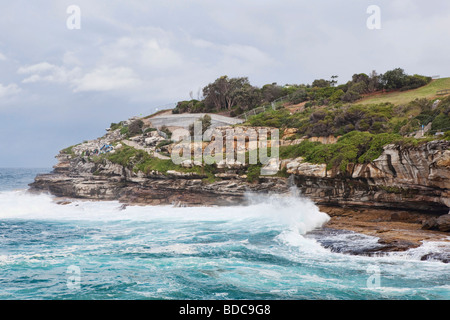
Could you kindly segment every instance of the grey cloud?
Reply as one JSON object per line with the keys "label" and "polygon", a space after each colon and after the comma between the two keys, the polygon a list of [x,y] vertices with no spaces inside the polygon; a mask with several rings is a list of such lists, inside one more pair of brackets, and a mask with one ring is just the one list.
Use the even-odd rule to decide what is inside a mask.
{"label": "grey cloud", "polygon": [[[252,83],[261,86],[267,83],[310,83],[317,78],[325,78],[338,74],[340,82],[346,82],[354,72],[369,72],[375,69],[380,73],[395,67],[402,67],[409,73],[450,75],[450,68],[447,63],[450,47],[445,40],[450,36],[450,4],[442,1],[396,0],[372,0],[270,1],[233,0],[227,1],[194,0],[122,1],[54,0],[30,1],[18,0],[5,3],[0,14],[0,118],[4,124],[0,132],[10,140],[0,139],[0,148],[8,143],[15,145],[14,152],[0,152],[0,167],[5,165],[34,166],[34,161],[27,153],[39,154],[39,166],[52,164],[53,156],[60,148],[101,134],[104,127],[130,116],[150,113],[158,106],[188,98],[191,90],[195,96],[199,89],[221,75],[236,76],[248,76]],[[382,30],[368,30],[366,26],[367,8],[372,3],[381,7]],[[74,3],[81,8],[81,30],[66,29],[66,8]],[[28,151],[24,151],[20,146],[31,141]]]}

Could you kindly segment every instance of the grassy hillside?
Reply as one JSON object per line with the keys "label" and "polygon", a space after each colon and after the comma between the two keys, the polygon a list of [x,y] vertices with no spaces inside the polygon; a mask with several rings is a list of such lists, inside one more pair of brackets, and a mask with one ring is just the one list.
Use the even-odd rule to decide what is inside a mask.
{"label": "grassy hillside", "polygon": [[418,98],[432,99],[438,97],[442,97],[435,95],[437,91],[445,89],[450,89],[450,78],[444,78],[440,79],[434,80],[430,83],[422,87],[416,89],[405,91],[399,91],[388,93],[383,94],[381,93],[371,96],[365,98],[356,102],[358,104],[376,104],[388,102],[394,104],[394,105],[405,104]]}

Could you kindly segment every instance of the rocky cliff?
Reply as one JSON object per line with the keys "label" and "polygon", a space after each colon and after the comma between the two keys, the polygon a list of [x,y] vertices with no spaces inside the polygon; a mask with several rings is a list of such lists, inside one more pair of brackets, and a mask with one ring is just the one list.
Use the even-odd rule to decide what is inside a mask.
{"label": "rocky cliff", "polygon": [[304,163],[301,158],[283,161],[281,166],[285,165],[289,174],[293,174],[295,183],[303,193],[318,203],[341,206],[358,206],[400,209],[406,209],[444,214],[449,212],[450,202],[450,153],[448,141],[434,141],[415,147],[404,147],[397,145],[386,145],[380,157],[367,164],[349,164],[345,173],[340,172],[339,168],[327,169],[325,164],[315,164]]}
{"label": "rocky cliff", "polygon": [[[396,145],[386,145],[380,157],[367,164],[348,164],[346,172],[341,172],[339,168],[328,170],[326,164],[313,164],[305,162],[302,158],[286,159],[269,163],[272,170],[280,170],[285,175],[269,176],[260,176],[257,182],[249,182],[243,165],[221,165],[213,180],[200,172],[181,172],[173,169],[163,173],[154,170],[145,173],[108,160],[94,161],[82,151],[90,142],[74,147],[72,153],[62,152],[57,156],[58,163],[52,173],[38,176],[31,185],[31,191],[47,191],[56,196],[100,200],[118,200],[125,203],[199,205],[232,205],[244,202],[246,192],[286,193],[291,185],[296,185],[302,194],[322,205],[412,210],[441,214],[448,213],[450,205],[450,141],[432,141],[416,147],[407,147]],[[120,140],[116,133],[112,132],[96,142],[98,145]],[[146,141],[152,140],[145,136],[140,139]],[[155,137],[156,133],[151,133],[147,135]]]}

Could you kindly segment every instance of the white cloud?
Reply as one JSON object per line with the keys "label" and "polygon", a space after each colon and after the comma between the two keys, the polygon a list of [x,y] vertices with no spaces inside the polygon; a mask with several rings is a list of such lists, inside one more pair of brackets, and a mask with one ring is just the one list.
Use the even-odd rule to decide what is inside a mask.
{"label": "white cloud", "polygon": [[7,60],[6,56],[0,52],[0,61],[3,61]]}
{"label": "white cloud", "polygon": [[255,66],[258,67],[273,63],[274,61],[269,55],[257,48],[252,46],[246,45],[235,44],[231,44],[223,47],[223,51],[225,55],[234,57],[240,60],[244,63],[250,63]]}
{"label": "white cloud", "polygon": [[[85,72],[79,67],[75,67],[71,69],[67,68],[65,65],[61,66],[54,65],[46,62],[20,67],[17,73],[28,76],[21,82],[26,84],[31,83],[45,82],[50,83],[66,84],[72,88],[74,92],[99,91],[106,91],[124,89],[130,88],[134,86],[139,85],[140,81],[138,76],[131,68],[125,67],[103,66],[95,68],[91,71]],[[67,63],[76,63],[75,56],[66,54],[63,59]]]}
{"label": "white cloud", "polygon": [[56,83],[67,83],[71,81],[80,75],[81,70],[77,67],[69,70],[64,67],[57,66],[46,62],[42,62],[37,64],[21,67],[17,70],[18,74],[30,75],[21,82],[26,83],[47,82]]}
{"label": "white cloud", "polygon": [[100,67],[87,74],[80,78],[73,81],[74,88],[74,92],[93,91],[107,91],[125,89],[131,88],[139,85],[141,81],[132,69],[125,67],[115,67],[111,68],[105,67]]}
{"label": "white cloud", "polygon": [[157,29],[152,29],[141,31],[136,35],[119,38],[111,44],[107,45],[102,48],[103,54],[101,60],[107,63],[119,65],[130,64],[134,64],[140,67],[148,68],[163,69],[177,67],[183,64],[183,60],[182,55],[176,51],[171,46],[171,41],[172,35],[161,30]]}
{"label": "white cloud", "polygon": [[47,62],[43,62],[41,63],[40,63],[32,65],[20,67],[17,72],[20,74],[40,73],[43,72],[49,71],[57,67]]}
{"label": "white cloud", "polygon": [[74,65],[78,66],[82,64],[78,57],[76,56],[74,52],[70,52],[70,51],[64,54],[62,61],[63,61],[64,65]]}
{"label": "white cloud", "polygon": [[4,98],[12,96],[18,94],[21,90],[16,84],[12,83],[13,84],[6,85],[0,84],[0,98]]}

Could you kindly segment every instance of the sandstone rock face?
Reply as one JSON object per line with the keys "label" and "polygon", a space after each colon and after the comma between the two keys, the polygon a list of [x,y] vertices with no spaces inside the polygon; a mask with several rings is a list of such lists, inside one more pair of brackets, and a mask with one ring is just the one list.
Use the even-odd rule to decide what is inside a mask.
{"label": "sandstone rock face", "polygon": [[450,230],[450,216],[448,213],[447,215],[443,215],[438,218],[437,217],[437,222],[438,230],[444,232],[449,232]]}
{"label": "sandstone rock face", "polygon": [[[166,205],[199,205],[203,206],[214,205],[236,205],[246,202],[246,192],[287,192],[288,188],[285,179],[270,177],[259,183],[250,183],[246,181],[246,176],[228,172],[216,175],[223,180],[209,183],[202,180],[208,177],[193,173],[179,172],[175,170],[168,170],[166,174],[155,171],[145,174],[141,172],[134,172],[120,165],[107,161],[99,163],[88,162],[82,157],[71,158],[63,153],[57,156],[59,162],[55,167],[54,173],[38,175],[30,186],[30,192],[49,192],[55,196],[62,197],[101,200],[118,200],[125,203],[137,204]],[[230,167],[241,167],[241,163],[232,163]],[[200,164],[192,162],[192,166]]]}
{"label": "sandstone rock face", "polygon": [[288,162],[285,164],[288,174],[300,175],[310,177],[316,177],[323,178],[327,176],[326,164],[314,164],[308,163],[303,161],[303,158],[299,157],[290,162]]}
{"label": "sandstone rock face", "polygon": [[287,172],[295,176],[295,184],[299,187],[303,194],[311,198],[318,203],[331,205],[370,206],[384,208],[407,209],[441,213],[448,213],[450,205],[450,160],[449,141],[433,141],[417,147],[403,147],[395,145],[387,145],[380,157],[367,164],[355,164],[348,167],[350,174],[343,174],[336,170],[326,171],[326,165],[305,163],[302,158],[298,158],[283,162]]}
{"label": "sandstone rock face", "polygon": [[[131,203],[164,204],[177,203],[188,205],[230,205],[244,202],[246,191],[284,193],[293,185],[297,186],[301,193],[321,205],[364,207],[390,209],[415,210],[438,214],[445,214],[449,212],[450,202],[450,141],[433,141],[416,147],[386,146],[380,157],[367,164],[349,164],[345,173],[336,168],[327,171],[327,164],[313,164],[305,162],[303,158],[270,161],[264,168],[258,183],[247,183],[245,172],[246,165],[238,161],[222,162],[217,165],[220,171],[214,176],[222,180],[211,183],[204,181],[206,177],[198,174],[171,171],[164,174],[154,171],[148,173],[136,172],[108,161],[93,163],[80,156],[73,157],[62,153],[57,156],[58,162],[52,174],[39,175],[31,185],[31,191],[48,191],[56,196],[105,200],[118,200]],[[284,169],[290,178],[270,176],[280,169]],[[201,166],[201,163],[189,160],[183,163],[183,167]],[[445,228],[447,221],[440,224]]]}
{"label": "sandstone rock face", "polygon": [[450,214],[446,214],[439,217],[432,217],[428,219],[425,220],[422,225],[422,229],[427,230],[435,230],[443,232],[450,232]]}

